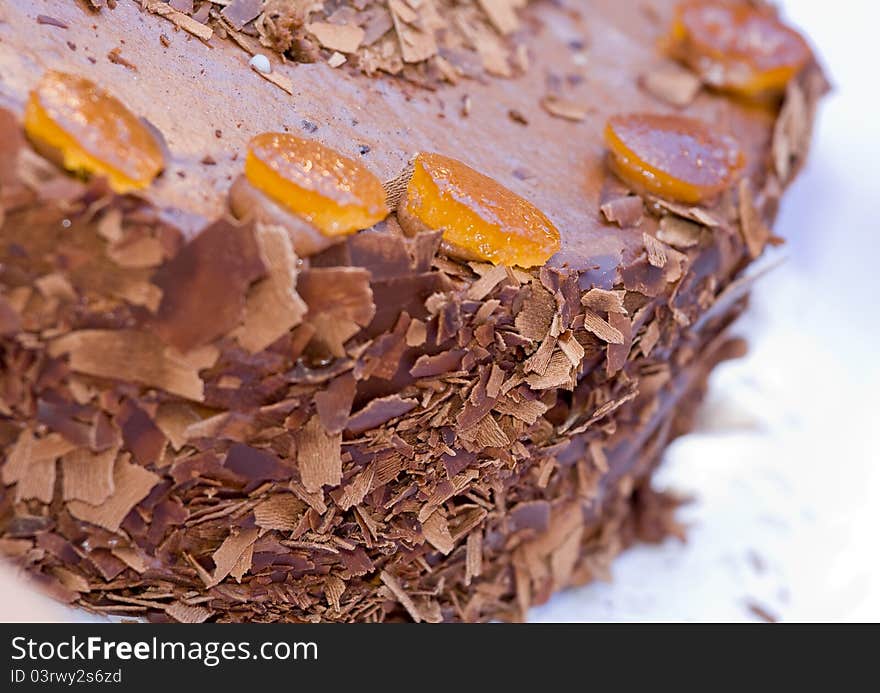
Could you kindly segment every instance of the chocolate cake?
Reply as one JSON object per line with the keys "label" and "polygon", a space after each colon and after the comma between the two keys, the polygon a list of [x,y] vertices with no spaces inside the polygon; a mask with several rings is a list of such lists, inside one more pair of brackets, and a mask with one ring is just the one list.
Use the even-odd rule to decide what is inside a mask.
{"label": "chocolate cake", "polygon": [[160,621],[471,621],[520,618],[557,590],[607,575],[611,559],[632,542],[676,534],[675,498],[651,489],[651,476],[670,440],[688,430],[710,369],[744,349],[726,330],[744,307],[751,280],[745,270],[775,238],[770,229],[783,190],[805,161],[816,103],[828,87],[806,43],[763,2],[643,0],[197,1],[57,0],[0,6],[0,550],[58,598],[96,611]]}

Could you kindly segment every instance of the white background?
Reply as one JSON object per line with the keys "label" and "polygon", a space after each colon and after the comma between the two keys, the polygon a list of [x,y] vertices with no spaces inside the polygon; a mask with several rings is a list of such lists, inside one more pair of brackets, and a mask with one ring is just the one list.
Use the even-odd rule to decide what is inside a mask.
{"label": "white background", "polygon": [[[676,442],[669,451],[657,483],[697,497],[679,516],[690,526],[688,542],[636,547],[619,558],[613,568],[613,581],[563,592],[531,614],[533,620],[755,620],[750,603],[784,620],[880,620],[880,405],[880,371],[878,367],[880,272],[880,230],[878,226],[880,151],[877,81],[880,5],[872,0],[786,0],[785,15],[813,40],[836,89],[823,106],[810,165],[786,196],[776,231],[789,241],[780,252],[788,261],[758,284],[749,314],[738,325],[753,347],[748,358],[723,365],[714,375],[697,432]],[[7,571],[0,571],[0,594],[16,596],[0,603],[1,619],[87,619],[32,593]]]}

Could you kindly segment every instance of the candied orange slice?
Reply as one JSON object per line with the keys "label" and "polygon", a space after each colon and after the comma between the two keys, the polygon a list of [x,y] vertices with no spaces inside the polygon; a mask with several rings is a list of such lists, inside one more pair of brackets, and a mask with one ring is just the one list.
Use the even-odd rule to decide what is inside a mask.
{"label": "candied orange slice", "polygon": [[308,140],[282,133],[261,133],[249,142],[244,174],[252,185],[294,214],[306,220],[327,236],[345,235],[372,226],[386,217],[389,211],[385,203],[385,192],[379,179],[364,166],[313,140]]}
{"label": "candied orange slice", "polygon": [[744,3],[735,3],[706,0],[695,0],[678,5],[670,37],[670,46],[672,53],[699,73],[708,84],[749,97],[757,97],[765,94],[783,91],[786,85],[811,59],[811,49],[797,32],[781,23],[771,11],[754,8]]}
{"label": "candied orange slice", "polygon": [[114,192],[124,193],[147,187],[165,166],[162,148],[149,128],[120,101],[86,78],[54,71],[46,73],[36,88],[31,92],[26,106],[24,124],[27,135],[38,149],[67,169],[80,174],[105,176]]}
{"label": "candied orange slice", "polygon": [[499,183],[454,159],[433,153],[419,153],[414,161],[414,172],[407,186],[404,213],[417,219],[429,229],[443,229],[443,240],[452,251],[463,258],[486,261],[499,265],[528,267],[542,265],[560,249],[560,233],[550,220],[536,207]]}
{"label": "candied orange slice", "polygon": [[702,121],[675,115],[629,114],[612,116],[606,125],[605,138],[611,153],[611,164],[618,176],[639,190],[687,203],[696,203],[712,197],[728,187],[744,163],[744,158],[735,141],[728,136],[716,133]]}

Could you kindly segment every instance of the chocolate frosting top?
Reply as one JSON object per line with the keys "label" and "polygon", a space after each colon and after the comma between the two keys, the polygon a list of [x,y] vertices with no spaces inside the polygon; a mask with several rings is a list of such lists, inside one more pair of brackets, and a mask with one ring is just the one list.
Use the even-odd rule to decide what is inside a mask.
{"label": "chocolate frosting top", "polygon": [[[599,213],[601,194],[609,179],[604,163],[603,128],[608,117],[623,111],[682,112],[735,135],[746,154],[750,172],[761,171],[768,158],[775,113],[702,90],[684,109],[670,105],[639,86],[639,77],[667,64],[656,45],[667,30],[675,0],[655,0],[650,3],[593,0],[588,3],[562,3],[524,11],[524,42],[532,64],[525,75],[514,79],[467,80],[433,91],[416,87],[399,78],[368,77],[353,70],[332,68],[325,64],[283,64],[272,54],[273,72],[294,84],[292,96],[247,67],[248,54],[216,34],[207,44],[129,1],[98,17],[74,3],[55,3],[51,13],[68,28],[36,22],[38,8],[18,3],[5,4],[0,25],[0,104],[21,112],[28,92],[47,68],[79,73],[103,85],[163,134],[172,158],[166,172],[145,194],[160,208],[175,209],[186,231],[192,234],[226,211],[228,187],[241,170],[247,139],[262,131],[287,131],[316,139],[366,163],[383,181],[396,177],[416,151],[436,151],[460,159],[536,204],[562,232],[562,248],[548,264],[603,271],[633,262],[644,251],[643,231],[651,231],[652,218],[637,229],[608,224]],[[585,117],[578,122],[552,115],[541,103],[550,95],[581,105]],[[29,35],[27,42],[11,38]]]}

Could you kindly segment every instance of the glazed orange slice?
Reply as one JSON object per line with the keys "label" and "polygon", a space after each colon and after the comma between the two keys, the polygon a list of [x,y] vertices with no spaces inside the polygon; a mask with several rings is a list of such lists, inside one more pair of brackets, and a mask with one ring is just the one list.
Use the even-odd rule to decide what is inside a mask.
{"label": "glazed orange slice", "polygon": [[677,9],[669,41],[671,53],[701,75],[706,83],[717,88],[734,92],[751,98],[783,91],[788,82],[811,61],[811,49],[797,32],[783,24],[772,11],[752,7],[746,4],[705,0],[694,0],[680,4]]}
{"label": "glazed orange slice", "polygon": [[744,158],[735,141],[729,137],[715,132],[702,121],[675,115],[629,114],[612,116],[606,125],[605,138],[611,154],[610,163],[617,174],[637,190],[688,203],[695,203],[711,198],[729,186],[744,163]]}
{"label": "glazed orange slice", "polygon": [[528,267],[542,265],[560,249],[560,232],[539,209],[501,184],[454,159],[434,153],[419,153],[414,160],[414,171],[402,202],[404,213],[417,219],[429,229],[443,229],[443,239],[450,251],[464,259],[487,261],[497,265]]}
{"label": "glazed orange slice", "polygon": [[284,133],[262,133],[249,142],[244,175],[253,186],[297,216],[306,220],[327,236],[341,236],[372,226],[386,217],[389,212],[385,202],[385,192],[379,179],[363,165],[314,140],[308,140]]}
{"label": "glazed orange slice", "polygon": [[50,70],[31,93],[26,106],[24,124],[26,133],[36,148],[68,170],[83,175],[105,176],[114,192],[125,193],[147,187],[165,166],[161,146],[149,128],[120,101],[86,78]]}

